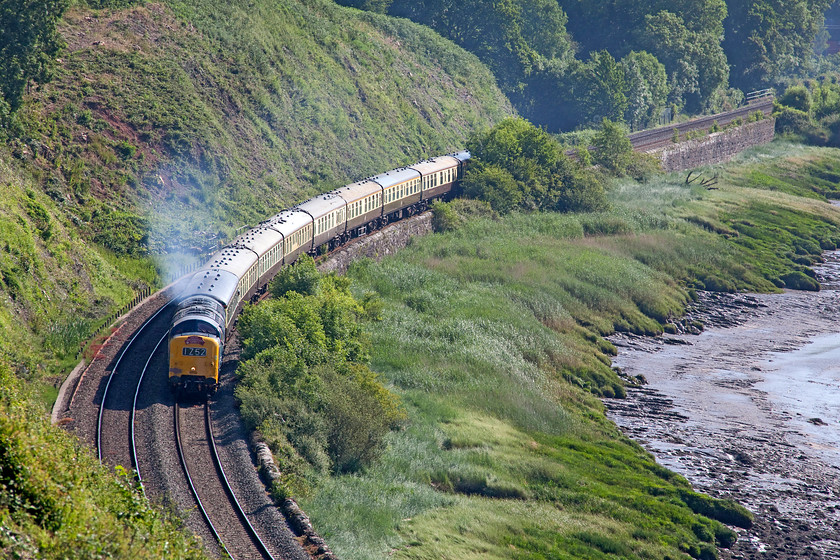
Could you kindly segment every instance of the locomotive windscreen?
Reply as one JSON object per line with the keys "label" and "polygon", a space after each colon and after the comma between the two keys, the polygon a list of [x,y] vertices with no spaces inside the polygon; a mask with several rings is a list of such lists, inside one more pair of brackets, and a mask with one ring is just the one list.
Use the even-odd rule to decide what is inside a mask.
{"label": "locomotive windscreen", "polygon": [[206,334],[221,338],[221,333],[219,329],[208,322],[195,319],[183,321],[172,327],[170,335],[172,337],[197,333]]}

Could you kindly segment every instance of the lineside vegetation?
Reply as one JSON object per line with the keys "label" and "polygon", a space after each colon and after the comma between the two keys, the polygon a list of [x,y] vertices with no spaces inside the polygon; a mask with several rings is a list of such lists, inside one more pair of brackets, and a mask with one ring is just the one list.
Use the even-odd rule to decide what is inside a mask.
{"label": "lineside vegetation", "polygon": [[[840,243],[840,216],[813,187],[814,178],[840,168],[840,157],[835,152],[779,143],[753,150],[727,166],[701,172],[720,174],[716,191],[685,182],[684,174],[657,175],[642,184],[627,177],[609,182],[606,210],[570,213],[513,210],[501,216],[478,202],[456,201],[441,208],[446,231],[418,240],[399,254],[380,263],[360,262],[349,270],[356,291],[375,291],[384,302],[383,321],[368,324],[373,342],[371,365],[402,399],[408,419],[402,430],[389,432],[382,455],[359,472],[322,479],[302,504],[341,558],[625,558],[717,558],[717,548],[730,545],[735,534],[720,522],[748,527],[752,516],[738,505],[693,493],[684,479],[664,469],[606,419],[599,397],[622,397],[626,382],[609,365],[615,349],[604,337],[616,331],[658,334],[678,318],[696,289],[773,291],[814,275],[810,266],[820,259],[820,251]],[[767,175],[777,179],[767,184],[752,178]]]}

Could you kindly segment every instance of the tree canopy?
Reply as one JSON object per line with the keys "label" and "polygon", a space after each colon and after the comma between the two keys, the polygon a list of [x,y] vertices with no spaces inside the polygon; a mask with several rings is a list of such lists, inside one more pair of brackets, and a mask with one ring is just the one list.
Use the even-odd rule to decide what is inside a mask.
{"label": "tree canopy", "polygon": [[523,116],[555,132],[599,124],[603,118],[624,122],[635,128],[650,126],[666,106],[675,106],[690,113],[731,108],[743,99],[743,92],[729,86],[749,91],[804,75],[814,54],[813,42],[822,29],[823,14],[833,0],[604,0],[506,0],[499,2],[467,0],[466,4],[444,0],[338,0],[343,3],[383,12],[408,18],[431,27],[473,53],[493,70],[502,88]]}
{"label": "tree canopy", "polygon": [[464,192],[467,196],[488,202],[496,212],[506,213],[516,209],[530,210],[541,209],[561,211],[590,211],[603,209],[607,203],[603,185],[595,176],[567,157],[561,144],[545,131],[520,118],[508,118],[493,128],[473,136],[467,144],[474,160],[463,181]]}
{"label": "tree canopy", "polygon": [[802,76],[809,66],[813,55],[813,41],[823,26],[824,13],[832,4],[834,0],[728,0],[729,15],[725,22],[725,36],[723,44],[728,59],[733,69],[733,85],[747,91],[777,84],[785,75]]}

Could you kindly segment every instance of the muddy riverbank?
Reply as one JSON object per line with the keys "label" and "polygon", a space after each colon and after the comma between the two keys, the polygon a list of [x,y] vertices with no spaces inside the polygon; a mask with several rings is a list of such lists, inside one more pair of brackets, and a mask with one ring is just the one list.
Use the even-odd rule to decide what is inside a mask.
{"label": "muddy riverbank", "polygon": [[703,294],[688,316],[705,324],[705,332],[652,338],[618,335],[611,340],[620,348],[614,363],[628,376],[642,375],[648,384],[628,390],[627,400],[607,399],[608,414],[629,435],[654,454],[660,463],[686,477],[697,489],[718,497],[734,498],[757,515],[753,528],[739,531],[739,542],[730,550],[721,550],[722,559],[758,558],[789,559],[810,558],[840,558],[840,308],[840,253],[834,252],[817,271],[824,290],[818,293],[792,292],[758,295]]}

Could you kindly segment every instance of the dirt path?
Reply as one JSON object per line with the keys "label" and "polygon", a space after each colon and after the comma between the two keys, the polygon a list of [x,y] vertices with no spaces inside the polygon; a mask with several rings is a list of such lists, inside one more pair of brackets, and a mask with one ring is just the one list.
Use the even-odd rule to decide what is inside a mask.
{"label": "dirt path", "polygon": [[612,340],[620,349],[614,363],[630,376],[643,375],[649,384],[629,390],[627,400],[607,400],[610,417],[664,465],[686,477],[697,489],[715,496],[734,498],[756,514],[756,523],[750,530],[739,530],[740,540],[731,550],[722,550],[721,558],[840,558],[840,254],[832,253],[818,272],[825,288],[819,293],[792,292],[768,295],[736,295],[704,294],[692,315],[704,321],[707,330],[699,335],[674,335],[654,339],[620,335]]}

